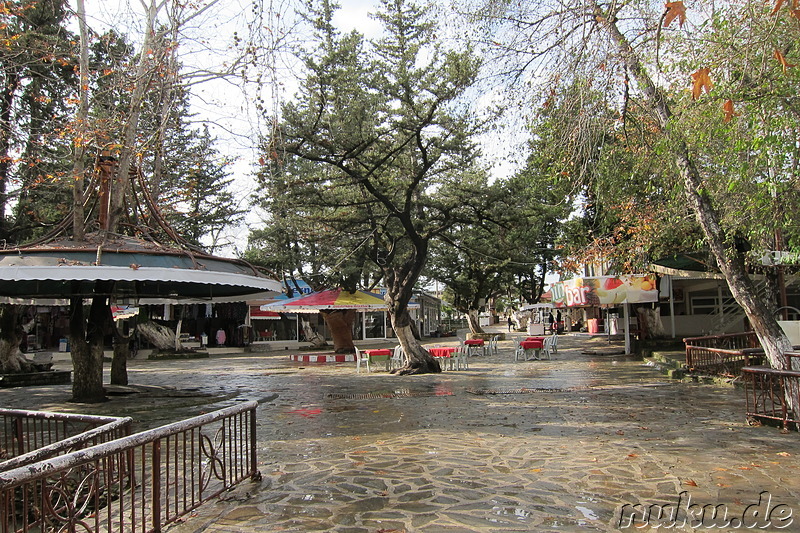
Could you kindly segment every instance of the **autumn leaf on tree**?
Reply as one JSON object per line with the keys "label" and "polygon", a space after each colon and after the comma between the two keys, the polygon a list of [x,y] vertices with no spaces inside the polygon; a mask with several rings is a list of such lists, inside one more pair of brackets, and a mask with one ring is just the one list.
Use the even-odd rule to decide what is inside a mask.
{"label": "autumn leaf on tree", "polygon": [[773,15],[778,12],[783,5],[785,1],[786,0],[776,0],[774,6],[774,7],[771,13]]}
{"label": "autumn leaf on tree", "polygon": [[729,99],[723,105],[723,110],[725,114],[724,122],[727,123],[731,121],[734,116],[739,116],[742,114],[735,111],[734,105],[733,101]]}
{"label": "autumn leaf on tree", "polygon": [[681,28],[686,18],[686,10],[683,1],[675,1],[665,3],[666,10],[663,26],[668,27],[673,20],[678,19],[679,25]]}
{"label": "autumn leaf on tree", "polygon": [[713,86],[709,75],[710,73],[710,68],[701,68],[691,74],[693,82],[692,87],[692,95],[693,99],[698,99],[704,88],[706,93],[709,93]]}
{"label": "autumn leaf on tree", "polygon": [[777,48],[774,52],[774,56],[779,62],[781,64],[784,75],[787,73],[787,69],[797,65],[789,63],[788,62],[785,57]]}

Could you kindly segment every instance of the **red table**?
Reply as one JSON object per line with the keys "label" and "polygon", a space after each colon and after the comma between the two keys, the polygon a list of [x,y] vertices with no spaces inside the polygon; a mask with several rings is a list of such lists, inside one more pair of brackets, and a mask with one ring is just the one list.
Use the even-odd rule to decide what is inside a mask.
{"label": "red table", "polygon": [[537,341],[544,342],[545,338],[540,336],[533,336],[525,338],[525,341]]}
{"label": "red table", "polygon": [[391,362],[392,350],[390,349],[372,349],[370,350],[364,350],[364,353],[370,358],[370,362],[376,362],[385,361],[386,366],[386,370],[389,371]]}
{"label": "red table", "polygon": [[[543,339],[533,338],[533,339],[520,342],[520,345],[525,352],[525,360],[533,359],[534,360],[539,360],[539,352],[543,347]],[[529,359],[529,354],[532,349],[533,355]]]}
{"label": "red table", "polygon": [[453,352],[454,352],[459,348],[455,347],[434,347],[429,349],[429,351],[433,357],[452,357]]}
{"label": "red table", "polygon": [[486,353],[484,339],[468,339],[463,342],[469,348],[469,355],[473,355],[473,350],[472,352],[473,347],[481,347],[483,351],[483,355],[487,354]]}
{"label": "red table", "polygon": [[369,350],[364,351],[367,355],[371,357],[382,356],[391,356],[392,354],[392,350],[388,349],[373,349]]}

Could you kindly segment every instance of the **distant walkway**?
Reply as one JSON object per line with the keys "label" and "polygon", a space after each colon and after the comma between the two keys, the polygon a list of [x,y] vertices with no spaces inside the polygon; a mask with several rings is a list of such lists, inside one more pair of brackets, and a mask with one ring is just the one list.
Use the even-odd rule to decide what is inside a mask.
{"label": "distant walkway", "polygon": [[[288,353],[241,354],[198,360],[161,361],[131,360],[128,373],[135,388],[117,390],[110,402],[90,407],[68,404],[69,387],[3,391],[6,406],[133,416],[145,428],[249,399],[261,400],[258,417],[259,459],[263,482],[243,486],[169,530],[177,532],[270,532],[274,531],[411,532],[617,531],[635,505],[677,504],[680,495],[694,503],[726,506],[730,517],[740,516],[748,505],[757,504],[762,490],[770,492],[772,505],[785,504],[793,509],[794,524],[783,531],[800,531],[800,435],[745,424],[743,391],[728,387],[671,382],[632,357],[582,354],[584,350],[610,347],[606,338],[563,334],[553,361],[514,362],[511,341],[501,342],[499,355],[471,358],[469,370],[419,376],[396,376],[381,372],[355,374],[355,363],[317,365],[288,362]],[[430,339],[430,343],[453,344],[457,339]]]}

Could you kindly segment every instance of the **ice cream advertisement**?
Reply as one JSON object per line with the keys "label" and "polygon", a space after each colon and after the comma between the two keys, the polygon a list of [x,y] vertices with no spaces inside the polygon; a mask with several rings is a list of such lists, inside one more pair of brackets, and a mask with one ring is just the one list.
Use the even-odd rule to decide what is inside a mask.
{"label": "ice cream advertisement", "polygon": [[584,277],[555,283],[551,288],[554,306],[559,307],[591,306],[598,305],[611,305],[623,303],[635,303],[658,302],[658,296],[655,275],[623,275],[614,277]]}

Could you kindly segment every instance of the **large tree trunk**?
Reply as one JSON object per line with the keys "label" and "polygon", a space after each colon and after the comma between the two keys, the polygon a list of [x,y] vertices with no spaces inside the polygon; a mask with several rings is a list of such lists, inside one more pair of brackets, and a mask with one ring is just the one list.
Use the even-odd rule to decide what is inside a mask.
{"label": "large tree trunk", "polygon": [[469,328],[471,333],[476,334],[484,334],[485,332],[480,325],[479,313],[478,310],[471,309],[467,313],[467,319]]}
{"label": "large tree trunk", "polygon": [[97,296],[93,298],[90,310],[88,326],[83,312],[83,297],[71,297],[70,302],[70,333],[71,355],[73,366],[73,372],[72,401],[86,403],[99,403],[106,399],[103,384],[103,359],[104,335],[111,313],[107,298],[103,296]]}
{"label": "large tree trunk", "polygon": [[113,350],[113,355],[110,376],[110,383],[116,385],[128,385],[127,362],[130,357],[130,342],[132,338],[134,329],[130,329],[130,333],[126,334],[120,328],[126,328],[125,321],[114,324],[113,331],[114,335]]}
{"label": "large tree trunk", "polygon": [[660,307],[653,308],[644,306],[640,306],[635,309],[639,326],[640,334],[642,339],[661,338],[665,336],[665,332],[662,320],[660,314]]}
{"label": "large tree trunk", "polygon": [[[773,304],[760,298],[753,282],[747,273],[741,254],[726,245],[727,239],[711,200],[705,192],[702,178],[684,140],[670,128],[671,111],[663,94],[655,85],[628,41],[613,21],[608,18],[599,6],[595,3],[596,18],[615,41],[628,69],[632,74],[655,112],[663,135],[669,140],[669,146],[684,183],[684,191],[687,202],[695,214],[717,263],[727,282],[733,296],[745,312],[773,368],[782,369],[786,368],[784,353],[792,349],[791,343],[776,321]],[[791,406],[795,410],[799,407],[795,398]]]}
{"label": "large tree trunk", "polygon": [[407,356],[408,364],[402,368],[391,371],[400,375],[414,374],[435,373],[441,372],[441,367],[439,363],[419,342],[414,336],[409,313],[406,311],[399,316],[390,312],[390,318],[397,338],[403,350]]}
{"label": "large tree trunk", "polygon": [[140,336],[144,338],[158,350],[169,351],[181,351],[183,347],[173,330],[165,326],[152,321],[146,321],[138,325]]}
{"label": "large tree trunk", "polygon": [[309,320],[301,317],[301,325],[306,341],[310,343],[313,348],[320,348],[327,345],[327,343],[324,337],[313,329]]}
{"label": "large tree trunk", "polygon": [[351,309],[341,310],[322,311],[321,313],[325,322],[329,329],[333,340],[335,353],[353,353],[355,350],[352,334],[352,328],[356,315],[356,311]]}
{"label": "large tree trunk", "polygon": [[3,304],[0,307],[0,373],[21,373],[34,371],[32,365],[25,357],[20,348],[22,337],[24,333],[23,329],[19,324],[19,310],[18,306]]}

